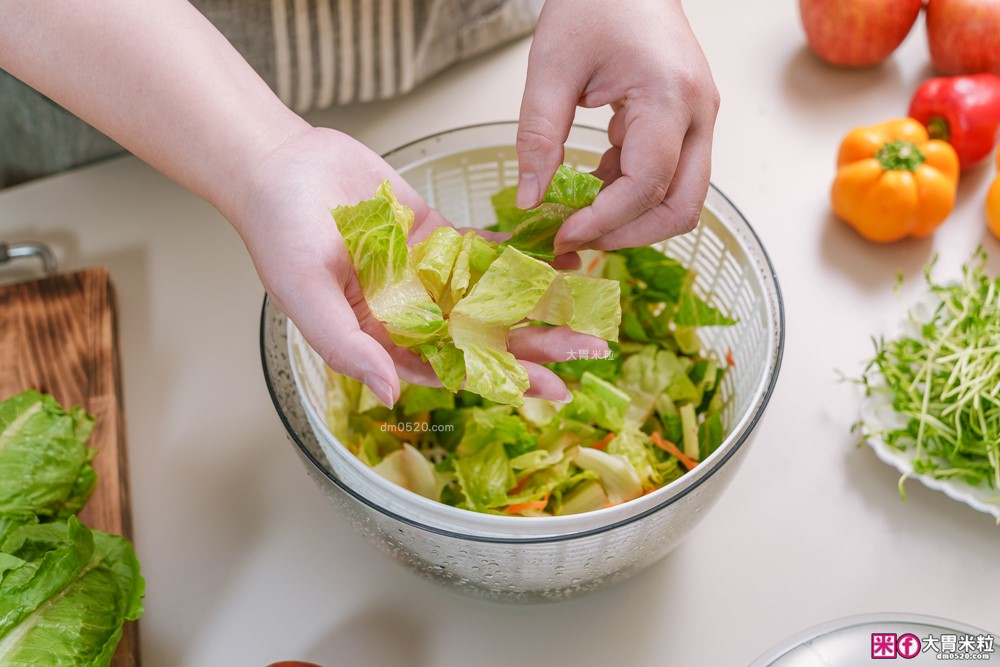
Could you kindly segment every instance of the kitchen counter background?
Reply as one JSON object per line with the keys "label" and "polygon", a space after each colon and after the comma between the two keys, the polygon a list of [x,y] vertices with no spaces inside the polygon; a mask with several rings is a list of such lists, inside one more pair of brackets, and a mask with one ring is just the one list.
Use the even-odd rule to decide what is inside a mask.
{"label": "kitchen counter background", "polygon": [[[857,391],[838,381],[837,369],[852,375],[871,350],[870,335],[892,330],[904,303],[918,293],[922,265],[938,251],[940,277],[953,276],[980,242],[992,255],[991,270],[1000,270],[1000,245],[986,233],[981,206],[994,168],[984,165],[962,179],[957,210],[932,239],[879,247],[867,243],[830,215],[827,195],[839,140],[850,128],[904,114],[915,86],[930,73],[922,20],[889,62],[861,72],[825,67],[806,50],[794,2],[689,1],[690,19],[709,57],[723,100],[715,137],[713,181],[746,215],[770,251],[786,298],[788,340],[779,384],[746,463],[727,494],[681,547],[650,570],[617,587],[570,602],[531,607],[502,606],[460,598],[417,578],[382,556],[355,534],[304,474],[272,409],[261,374],[256,334],[263,291],[239,239],[214,209],[131,157],[0,192],[0,239],[41,240],[55,247],[63,270],[106,264],[119,290],[136,543],[148,585],[141,636],[145,667],[263,665],[279,659],[311,659],[329,666],[431,667],[539,665],[744,666],[773,644],[809,626],[847,615],[888,610],[934,614],[1000,632],[999,529],[992,519],[910,481],[905,504],[897,497],[897,474],[856,443],[848,428],[857,417]],[[452,70],[404,99],[310,116],[349,132],[380,152],[454,126],[517,118],[528,48],[525,40]],[[603,126],[609,113],[581,110],[577,122]],[[909,279],[898,297],[892,293],[897,268]]]}

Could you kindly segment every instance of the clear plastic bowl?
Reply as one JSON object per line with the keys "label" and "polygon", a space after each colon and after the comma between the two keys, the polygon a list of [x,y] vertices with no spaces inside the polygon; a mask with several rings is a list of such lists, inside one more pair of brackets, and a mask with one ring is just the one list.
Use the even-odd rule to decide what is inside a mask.
{"label": "clear plastic bowl", "polygon": [[[333,438],[322,419],[322,363],[275,304],[265,298],[261,324],[261,347],[265,378],[275,407],[310,477],[347,516],[353,526],[390,557],[426,577],[468,595],[508,601],[559,599],[577,595],[626,578],[663,557],[680,542],[714,504],[737,470],[776,382],[782,354],[784,330],[783,306],[774,270],[761,243],[740,212],[712,186],[697,230],[656,246],[697,271],[695,289],[712,304],[740,318],[737,326],[702,329],[701,336],[707,349],[731,353],[736,363],[724,380],[726,438],[721,446],[695,469],[661,489],[619,506],[573,516],[532,518],[485,515],[435,503],[387,482],[362,464]],[[486,225],[494,220],[489,196],[516,181],[515,123],[497,123],[463,128],[424,138],[384,156],[446,218],[461,226]],[[603,130],[574,126],[567,143],[565,162],[582,169],[593,169],[608,146]]]}

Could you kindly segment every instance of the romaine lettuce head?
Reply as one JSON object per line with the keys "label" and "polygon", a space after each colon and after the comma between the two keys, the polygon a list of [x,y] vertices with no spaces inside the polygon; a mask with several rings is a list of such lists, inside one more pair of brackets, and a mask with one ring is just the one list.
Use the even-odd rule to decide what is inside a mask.
{"label": "romaine lettuce head", "polygon": [[96,475],[90,463],[94,451],[85,446],[93,429],[94,419],[79,406],[64,410],[52,396],[29,390],[16,395],[0,403],[0,515],[25,515],[36,514],[43,517],[66,517],[76,513],[90,496],[96,484]]}
{"label": "romaine lettuce head", "polygon": [[66,521],[24,526],[10,534],[0,547],[0,666],[69,665],[108,666],[121,637],[123,623],[141,616],[144,584],[132,546],[123,538],[88,529],[73,516]]}
{"label": "romaine lettuce head", "polygon": [[386,328],[393,341],[399,345],[410,347],[432,340],[445,326],[442,311],[428,294],[412,265],[406,243],[409,230],[413,222],[413,213],[397,200],[387,180],[377,190],[375,197],[352,206],[339,206],[332,210],[332,214],[350,255],[367,303],[372,313]]}

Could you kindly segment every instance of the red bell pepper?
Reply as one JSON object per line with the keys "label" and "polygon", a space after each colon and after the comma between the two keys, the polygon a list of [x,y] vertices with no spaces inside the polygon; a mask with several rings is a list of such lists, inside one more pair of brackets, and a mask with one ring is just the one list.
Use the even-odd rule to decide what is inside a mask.
{"label": "red bell pepper", "polygon": [[1000,77],[993,74],[985,73],[972,75],[933,78],[920,85],[915,93],[910,106],[909,115],[926,126],[931,138],[944,140],[951,144],[957,153],[962,171],[972,167],[991,153],[997,140],[998,127],[1000,127]]}

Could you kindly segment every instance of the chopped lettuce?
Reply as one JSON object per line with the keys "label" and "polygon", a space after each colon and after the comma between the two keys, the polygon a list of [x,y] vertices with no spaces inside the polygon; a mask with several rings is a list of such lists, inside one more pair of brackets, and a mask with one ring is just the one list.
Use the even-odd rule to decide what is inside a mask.
{"label": "chopped lettuce", "polygon": [[[621,308],[615,283],[585,275],[566,276],[538,308],[558,274],[552,267],[530,255],[545,256],[545,244],[551,257],[551,239],[570,212],[588,204],[601,186],[596,178],[564,168],[556,175],[540,216],[556,207],[566,209],[565,215],[547,218],[543,235],[535,235],[530,220],[518,225],[513,238],[501,246],[472,231],[462,234],[450,227],[438,227],[427,238],[408,250],[406,243],[414,214],[397,200],[387,180],[383,182],[372,199],[332,210],[372,314],[383,324],[394,342],[417,352],[430,365],[445,388],[453,392],[463,388],[493,402],[520,406],[530,381],[524,368],[507,349],[507,334],[512,327],[529,317],[547,323],[564,325],[581,332],[617,339]],[[336,410],[342,410],[344,401],[338,397]]]}
{"label": "chopped lettuce", "polygon": [[[596,278],[568,273],[559,273],[535,306],[531,315],[531,319],[554,325],[565,325],[578,332],[588,334],[611,341],[617,341],[619,325],[621,319],[620,288],[618,281]],[[611,318],[593,318],[593,312],[614,314]]]}
{"label": "chopped lettuce", "polygon": [[[597,179],[561,168],[540,206],[528,212],[515,208],[516,189],[501,190],[493,199],[499,230],[514,232],[508,241],[499,245],[471,232],[462,235],[452,229],[438,229],[409,253],[410,268],[426,298],[439,307],[443,324],[412,347],[431,365],[444,386],[436,389],[404,385],[399,403],[390,410],[368,399],[359,383],[330,380],[337,393],[326,418],[348,432],[343,441],[378,473],[411,490],[450,505],[474,511],[534,517],[593,511],[628,501],[668,484],[718,449],[726,435],[722,414],[726,401],[720,390],[728,367],[713,352],[704,350],[697,327],[731,325],[735,320],[695,291],[695,275],[684,265],[653,248],[588,253],[579,272],[557,271],[538,257],[551,257],[552,240],[566,216],[592,202],[602,184]],[[523,397],[528,384],[527,372],[506,348],[510,329],[526,325],[563,326],[610,341],[608,358],[576,358],[547,365],[571,388],[573,400],[564,405]],[[370,233],[388,236],[392,242],[368,247],[378,253],[405,241],[406,217],[388,202],[377,209],[403,218],[386,231],[373,224]],[[408,279],[405,265],[382,283],[394,285]],[[398,432],[378,427],[391,423],[415,426]]]}
{"label": "chopped lettuce", "polygon": [[352,206],[340,206],[332,210],[332,214],[350,255],[367,303],[372,313],[384,326],[395,343],[404,346],[413,346],[429,341],[445,327],[442,311],[432,299],[418,277],[410,258],[406,242],[409,231],[413,223],[413,213],[396,199],[388,182],[384,181],[378,189],[374,198]]}

